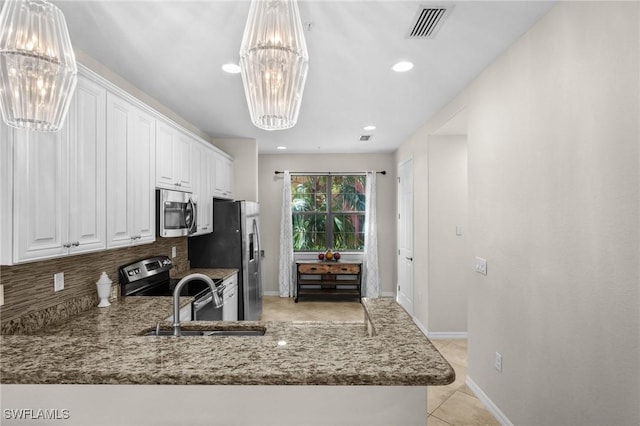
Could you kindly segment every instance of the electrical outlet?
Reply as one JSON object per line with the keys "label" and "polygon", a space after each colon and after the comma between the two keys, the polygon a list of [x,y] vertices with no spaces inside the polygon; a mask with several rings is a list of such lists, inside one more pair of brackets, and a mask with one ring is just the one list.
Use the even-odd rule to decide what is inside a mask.
{"label": "electrical outlet", "polygon": [[60,291],[64,289],[64,272],[62,272],[54,274],[54,292],[56,292]]}
{"label": "electrical outlet", "polygon": [[479,257],[475,257],[475,271],[481,274],[486,275],[487,275],[487,260]]}
{"label": "electrical outlet", "polygon": [[1,285],[0,283],[0,306],[4,305],[4,285]]}
{"label": "electrical outlet", "polygon": [[499,372],[502,372],[502,356],[499,352],[495,352],[494,359],[494,369]]}
{"label": "electrical outlet", "polygon": [[177,251],[175,246],[172,246],[171,253],[171,257],[174,258],[177,256]]}

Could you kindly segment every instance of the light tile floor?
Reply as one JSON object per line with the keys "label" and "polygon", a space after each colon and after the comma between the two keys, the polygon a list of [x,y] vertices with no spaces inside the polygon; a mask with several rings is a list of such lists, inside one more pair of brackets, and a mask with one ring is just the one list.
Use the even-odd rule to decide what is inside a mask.
{"label": "light tile floor", "polygon": [[459,426],[469,426],[500,425],[493,416],[489,413],[471,390],[465,385],[467,370],[467,340],[433,340],[431,341],[453,367],[456,373],[456,381],[446,386],[434,386],[429,388],[427,406],[429,426],[444,426],[448,425]]}
{"label": "light tile floor", "polygon": [[[465,383],[467,370],[467,345],[466,340],[432,340],[435,346],[454,368],[456,372],[456,381],[448,386],[433,386],[428,389],[427,413],[429,426],[473,426],[500,425],[495,419],[484,407]],[[357,302],[341,301],[312,301],[306,300],[295,303],[292,298],[282,298],[275,296],[264,296],[263,301],[263,308],[262,321],[364,321],[364,315],[361,304]]]}

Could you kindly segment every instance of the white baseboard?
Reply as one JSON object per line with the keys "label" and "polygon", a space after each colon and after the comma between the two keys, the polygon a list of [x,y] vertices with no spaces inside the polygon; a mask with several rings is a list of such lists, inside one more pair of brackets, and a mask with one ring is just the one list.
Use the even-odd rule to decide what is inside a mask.
{"label": "white baseboard", "polygon": [[449,340],[460,339],[467,339],[468,337],[468,333],[466,332],[428,332],[426,336],[430,339],[445,339]]}
{"label": "white baseboard", "polygon": [[425,336],[430,339],[467,339],[469,333],[465,332],[429,332],[419,320],[415,317],[412,317],[413,321],[418,327]]}
{"label": "white baseboard", "polygon": [[482,390],[471,378],[467,375],[465,383],[469,388],[484,405],[486,408],[496,419],[502,426],[513,426],[513,424],[507,417],[498,407]]}
{"label": "white baseboard", "polygon": [[[263,291],[263,296],[280,296],[279,291]],[[383,292],[380,297],[395,297],[395,293],[391,292]]]}

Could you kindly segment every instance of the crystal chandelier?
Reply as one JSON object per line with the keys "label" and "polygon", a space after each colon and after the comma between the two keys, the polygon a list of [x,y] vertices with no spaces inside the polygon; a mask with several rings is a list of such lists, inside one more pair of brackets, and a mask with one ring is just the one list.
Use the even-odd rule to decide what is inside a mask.
{"label": "crystal chandelier", "polygon": [[77,81],[77,67],[66,24],[63,14],[57,7],[43,0],[7,0],[0,14],[0,109],[4,121],[10,126],[40,131],[59,131],[64,122]]}
{"label": "crystal chandelier", "polygon": [[281,130],[293,127],[296,123],[300,108],[308,67],[308,55],[298,8],[296,0],[252,0],[240,50],[240,65],[245,92],[252,121],[256,127],[266,130]]}

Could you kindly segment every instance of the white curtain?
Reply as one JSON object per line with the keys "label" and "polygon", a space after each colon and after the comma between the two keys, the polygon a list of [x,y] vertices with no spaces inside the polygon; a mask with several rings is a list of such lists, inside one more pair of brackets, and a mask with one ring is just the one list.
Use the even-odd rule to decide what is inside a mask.
{"label": "white curtain", "polygon": [[293,235],[291,214],[291,176],[289,171],[284,171],[284,177],[282,201],[282,207],[280,231],[279,284],[279,291],[280,297],[294,297],[296,290],[293,266],[294,259],[293,256]]}
{"label": "white curtain", "polygon": [[365,219],[365,232],[364,239],[365,243],[364,264],[363,278],[364,288],[364,296],[371,298],[378,298],[380,293],[378,253],[376,197],[377,190],[376,177],[376,171],[366,173],[366,187],[365,194],[366,198]]}

